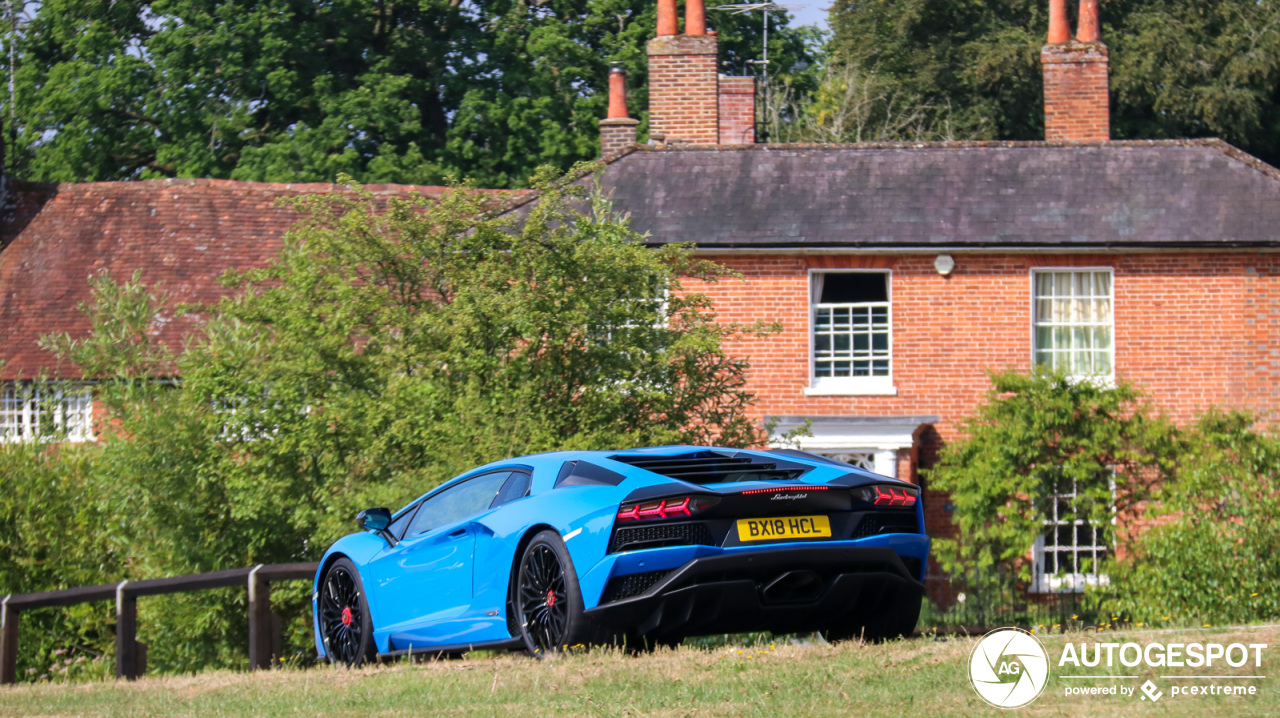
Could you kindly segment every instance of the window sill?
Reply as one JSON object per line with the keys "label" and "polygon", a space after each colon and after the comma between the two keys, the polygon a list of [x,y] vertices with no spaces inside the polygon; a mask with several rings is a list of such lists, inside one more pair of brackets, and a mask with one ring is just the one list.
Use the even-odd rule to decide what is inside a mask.
{"label": "window sill", "polygon": [[1086,588],[1106,587],[1110,585],[1109,574],[1070,574],[1060,577],[1045,577],[1034,583],[1029,592],[1035,594],[1058,594],[1083,593]]}
{"label": "window sill", "polygon": [[1092,384],[1099,389],[1116,389],[1116,383],[1114,374],[1110,375],[1094,374],[1082,374],[1078,375],[1070,374],[1065,378],[1069,381],[1078,384],[1088,383]]}
{"label": "window sill", "polygon": [[898,392],[895,386],[887,384],[854,384],[805,387],[803,391],[805,396],[896,396]]}

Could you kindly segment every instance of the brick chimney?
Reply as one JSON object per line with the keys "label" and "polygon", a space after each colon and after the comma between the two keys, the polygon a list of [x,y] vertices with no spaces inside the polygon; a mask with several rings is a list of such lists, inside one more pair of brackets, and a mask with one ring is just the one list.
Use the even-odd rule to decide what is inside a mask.
{"label": "brick chimney", "polygon": [[724,77],[718,73],[718,38],[706,29],[704,0],[685,0],[685,32],[677,33],[675,0],[659,0],[657,36],[648,43],[649,69],[650,135],[664,142],[683,142],[701,144],[741,144],[754,142],[754,78]]}
{"label": "brick chimney", "polygon": [[1044,78],[1045,136],[1046,141],[1105,141],[1110,139],[1107,48],[1100,40],[1098,0],[1081,0],[1076,40],[1071,40],[1065,0],[1050,0],[1049,38],[1041,53]]}
{"label": "brick chimney", "polygon": [[755,144],[755,85],[753,77],[732,77],[721,75],[719,79],[719,143],[724,144]]}
{"label": "brick chimney", "polygon": [[599,123],[602,156],[609,156],[635,143],[638,121],[629,117],[626,101],[626,82],[624,72],[619,64],[614,64],[611,69],[609,79],[609,92],[607,117]]}

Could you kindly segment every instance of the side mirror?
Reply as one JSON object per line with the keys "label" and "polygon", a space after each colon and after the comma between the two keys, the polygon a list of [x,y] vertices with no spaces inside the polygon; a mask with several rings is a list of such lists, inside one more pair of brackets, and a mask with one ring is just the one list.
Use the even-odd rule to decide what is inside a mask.
{"label": "side mirror", "polygon": [[390,510],[386,508],[371,508],[360,511],[356,517],[356,522],[362,529],[375,531],[381,534],[386,531],[391,522],[392,518]]}

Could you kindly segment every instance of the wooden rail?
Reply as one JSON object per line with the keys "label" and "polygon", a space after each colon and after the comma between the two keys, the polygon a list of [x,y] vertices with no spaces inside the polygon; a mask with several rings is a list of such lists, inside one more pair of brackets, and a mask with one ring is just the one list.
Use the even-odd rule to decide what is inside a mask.
{"label": "wooden rail", "polygon": [[116,677],[132,680],[146,672],[146,645],[137,641],[137,601],[138,597],[245,585],[248,591],[249,653],[251,669],[269,668],[280,653],[280,622],[270,608],[270,583],[275,581],[312,579],[318,568],[318,562],[264,565],[177,577],[123,582],[36,593],[7,595],[0,602],[0,684],[13,684],[16,680],[19,617],[22,611],[96,601],[114,600],[116,604]]}

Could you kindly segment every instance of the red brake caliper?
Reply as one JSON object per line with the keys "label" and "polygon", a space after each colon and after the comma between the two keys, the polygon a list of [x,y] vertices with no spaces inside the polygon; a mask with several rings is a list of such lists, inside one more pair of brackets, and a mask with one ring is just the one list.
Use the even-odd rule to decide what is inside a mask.
{"label": "red brake caliper", "polygon": [[350,626],[353,620],[352,612],[350,607],[344,607],[341,616],[342,622],[344,626]]}
{"label": "red brake caliper", "polygon": [[554,592],[551,590],[547,591],[546,606],[549,608],[554,606],[556,600]]}

